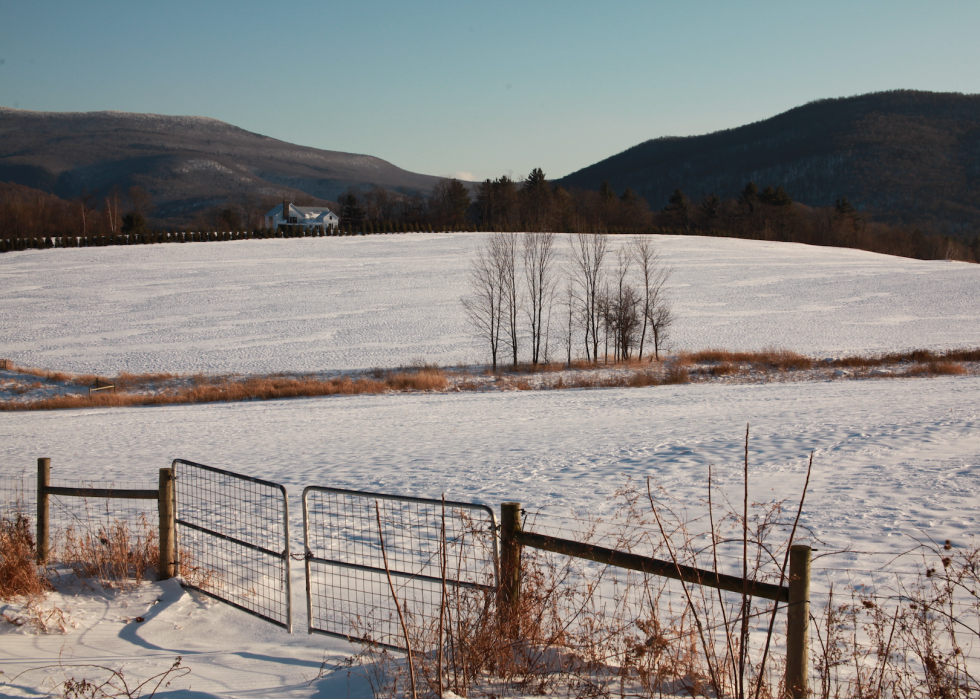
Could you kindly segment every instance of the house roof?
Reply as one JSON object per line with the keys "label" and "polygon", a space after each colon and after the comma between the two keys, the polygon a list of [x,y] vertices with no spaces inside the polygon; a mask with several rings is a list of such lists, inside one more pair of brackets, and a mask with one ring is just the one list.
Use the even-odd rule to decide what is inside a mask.
{"label": "house roof", "polygon": [[[332,211],[325,207],[302,207],[289,204],[289,210],[286,216],[282,217],[295,216],[298,220],[309,222],[324,220],[336,216]],[[279,204],[265,215],[269,217],[281,216],[283,212],[283,205]]]}

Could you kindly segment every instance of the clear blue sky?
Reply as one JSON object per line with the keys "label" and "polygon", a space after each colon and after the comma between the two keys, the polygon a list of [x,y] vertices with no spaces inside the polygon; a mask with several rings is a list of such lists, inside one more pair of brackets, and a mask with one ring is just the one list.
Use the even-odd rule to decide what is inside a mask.
{"label": "clear blue sky", "polygon": [[207,116],[296,144],[379,156],[413,172],[480,179],[507,174],[519,177],[540,166],[550,178],[559,177],[652,137],[699,134],[760,120],[815,99],[899,88],[980,93],[980,2],[717,2],[438,1],[258,2],[249,0],[198,2],[0,0],[0,105],[47,112],[112,110]]}

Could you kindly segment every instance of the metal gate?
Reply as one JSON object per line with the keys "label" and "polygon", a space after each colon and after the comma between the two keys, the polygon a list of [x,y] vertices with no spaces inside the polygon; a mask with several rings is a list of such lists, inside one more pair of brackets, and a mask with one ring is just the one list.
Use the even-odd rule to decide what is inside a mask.
{"label": "metal gate", "polygon": [[177,534],[177,569],[185,587],[189,587],[292,631],[291,584],[289,570],[288,507],[286,490],[282,485],[179,459],[173,462],[175,519]]}
{"label": "metal gate", "polygon": [[485,607],[497,585],[497,548],[496,521],[493,510],[486,505],[380,494],[323,487],[307,487],[303,493],[304,536],[309,633],[319,633],[399,649],[406,647],[382,554],[382,543],[397,601],[414,638],[413,647],[422,651],[433,638],[432,631],[438,623],[444,592],[452,597],[453,609]]}

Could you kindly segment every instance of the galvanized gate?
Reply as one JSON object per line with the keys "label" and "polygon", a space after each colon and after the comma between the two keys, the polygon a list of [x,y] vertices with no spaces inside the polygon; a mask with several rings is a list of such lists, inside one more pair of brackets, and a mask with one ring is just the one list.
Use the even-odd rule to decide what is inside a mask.
{"label": "galvanized gate", "polygon": [[177,534],[177,569],[185,587],[189,587],[292,631],[291,585],[289,571],[288,504],[286,490],[282,485],[179,459],[173,462],[175,519]]}
{"label": "galvanized gate", "polygon": [[[497,547],[496,520],[493,510],[486,505],[381,494],[322,487],[307,487],[303,493],[304,534],[309,631],[399,649],[406,647],[399,622],[396,598],[409,627],[416,651],[432,646],[443,600],[449,595],[453,610],[485,608],[497,585]],[[387,556],[387,573],[383,553]]]}

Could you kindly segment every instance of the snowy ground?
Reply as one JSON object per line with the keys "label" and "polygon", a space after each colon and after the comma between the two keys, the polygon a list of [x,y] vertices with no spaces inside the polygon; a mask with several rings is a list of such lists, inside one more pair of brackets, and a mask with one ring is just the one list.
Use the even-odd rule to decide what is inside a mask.
{"label": "snowy ground", "polygon": [[[442,364],[479,363],[489,358],[472,337],[458,299],[467,292],[468,263],[482,236],[474,234],[318,238],[26,251],[0,257],[0,354],[20,365],[87,373],[297,372],[399,366],[418,358]],[[980,323],[980,265],[918,261],[858,251],[728,239],[657,236],[663,257],[676,271],[671,284],[678,320],[673,344],[679,349],[757,349],[771,344],[816,356],[928,347],[936,349],[975,344]]]}
{"label": "snowy ground", "polygon": [[[840,548],[898,552],[923,536],[966,544],[980,523],[980,377],[962,376],[928,379],[727,385],[699,384],[627,389],[335,397],[286,401],[4,414],[0,429],[4,474],[33,470],[37,456],[50,456],[56,478],[78,471],[110,479],[155,481],[157,470],[178,457],[285,483],[294,502],[305,485],[324,485],[484,502],[522,501],[529,510],[605,514],[614,507],[609,498],[629,477],[650,477],[695,511],[702,507],[708,463],[734,500],[739,497],[742,438],[751,422],[752,498],[760,501],[799,495],[808,454],[815,451],[815,472],[803,517],[825,552]],[[440,362],[481,360],[456,306],[475,235],[272,241],[14,253],[1,256],[0,354],[20,363],[74,371],[255,371],[351,368],[409,363],[416,355]],[[717,239],[662,238],[663,253],[675,267],[679,347],[779,345],[817,356],[920,347],[937,348],[980,345],[980,267],[882,257],[863,252]],[[169,585],[149,585],[130,593],[96,591],[53,598],[79,624],[65,635],[30,636],[10,625],[0,626],[0,667],[8,677],[30,667],[68,658],[120,667],[141,678],[165,668],[179,653],[193,673],[175,683],[173,696],[348,696],[346,669],[309,685],[325,655],[335,662],[356,648],[306,633],[302,612],[293,635]],[[817,559],[820,585],[856,574],[881,560],[854,553]],[[12,697],[36,695],[45,674],[38,670],[0,689]],[[294,568],[295,603],[301,612],[301,567]],[[355,677],[351,697],[368,691]]]}

